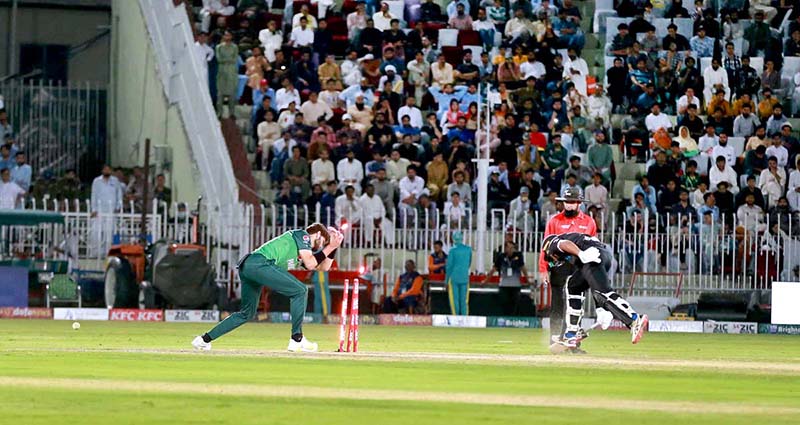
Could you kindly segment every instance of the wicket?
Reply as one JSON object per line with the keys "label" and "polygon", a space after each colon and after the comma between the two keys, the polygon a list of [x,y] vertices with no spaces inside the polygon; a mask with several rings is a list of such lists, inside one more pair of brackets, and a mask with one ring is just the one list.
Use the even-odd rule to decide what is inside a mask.
{"label": "wicket", "polygon": [[[354,279],[352,293],[352,298],[349,304],[350,305],[349,318],[348,317],[348,299],[350,282],[349,279],[345,279],[341,310],[340,315],[339,352],[351,352],[352,345],[352,352],[357,352],[358,344],[359,288],[359,283],[358,279]],[[347,338],[346,351],[345,348],[345,336]]]}

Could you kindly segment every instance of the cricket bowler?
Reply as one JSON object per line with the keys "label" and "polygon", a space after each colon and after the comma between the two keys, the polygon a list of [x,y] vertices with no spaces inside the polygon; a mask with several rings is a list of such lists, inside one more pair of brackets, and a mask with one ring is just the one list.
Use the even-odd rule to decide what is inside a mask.
{"label": "cricket bowler", "polygon": [[558,353],[575,348],[578,344],[584,307],[584,292],[589,289],[597,305],[605,309],[631,329],[632,344],[637,344],[642,337],[648,323],[648,315],[638,315],[630,304],[611,288],[607,274],[612,262],[612,255],[597,238],[578,233],[567,233],[560,235],[550,235],[544,239],[542,249],[547,260],[554,263],[569,262],[574,265],[574,273],[567,278],[567,301],[565,318],[566,331],[561,339],[550,346],[551,352]]}
{"label": "cricket bowler", "polygon": [[318,344],[307,340],[302,333],[303,318],[307,307],[307,287],[288,272],[299,258],[307,270],[326,271],[331,267],[337,249],[343,241],[343,235],[336,229],[316,223],[304,229],[290,230],[267,242],[251,253],[243,257],[237,265],[241,282],[241,309],[228,317],[202,336],[197,336],[192,342],[194,348],[203,351],[210,350],[212,341],[233,330],[255,317],[262,287],[265,286],[278,293],[289,297],[292,322],[291,336],[287,349],[291,352],[317,352]]}

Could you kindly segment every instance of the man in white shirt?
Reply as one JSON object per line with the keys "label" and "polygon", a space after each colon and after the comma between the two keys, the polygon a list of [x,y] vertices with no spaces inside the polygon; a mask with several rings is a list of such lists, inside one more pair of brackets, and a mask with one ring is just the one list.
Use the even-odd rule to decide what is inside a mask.
{"label": "man in white shirt", "polygon": [[111,175],[111,167],[105,164],[102,169],[102,174],[94,179],[91,190],[92,242],[92,246],[96,255],[105,255],[110,245],[114,230],[114,219],[113,214],[121,209],[123,190],[118,179]]}
{"label": "man in white shirt", "polygon": [[686,113],[687,109],[690,104],[694,104],[699,110],[700,106],[700,100],[695,96],[693,88],[687,88],[685,94],[678,99],[676,106],[677,114],[682,115]]}
{"label": "man in white shirt", "polygon": [[358,58],[358,54],[356,50],[349,50],[346,54],[344,59],[340,66],[342,78],[346,86],[355,85],[361,80],[361,75],[360,62]]}
{"label": "man in white shirt", "polygon": [[[719,138],[716,134],[715,128],[713,124],[708,124],[706,127],[706,132],[699,138],[698,143],[698,149],[701,153],[705,153],[710,155],[714,147],[718,145]],[[712,156],[712,158],[716,158],[716,156]]]}
{"label": "man in white shirt", "polygon": [[411,165],[409,160],[405,158],[402,158],[398,150],[393,149],[390,155],[390,160],[386,164],[387,179],[397,187],[399,185],[399,181],[407,176],[407,168]]}
{"label": "man in white shirt", "polygon": [[745,197],[745,203],[738,208],[736,213],[736,217],[739,224],[744,226],[747,230],[752,232],[759,230],[759,227],[763,224],[764,216],[764,212],[762,208],[755,204],[755,197],[752,193],[748,193]]}
{"label": "man in white shirt", "polygon": [[0,175],[2,179],[0,183],[0,210],[7,209],[15,209],[19,206],[19,202],[25,194],[25,191],[18,185],[11,180],[10,174],[10,170],[6,168],[0,171]]}
{"label": "man in white shirt", "polygon": [[606,94],[602,85],[598,84],[596,89],[594,95],[588,97],[588,101],[587,116],[592,119],[602,118],[605,125],[610,122],[611,111],[613,106],[610,100]]}
{"label": "man in white shirt", "polygon": [[215,53],[213,48],[209,47],[207,43],[208,33],[202,32],[197,35],[197,40],[194,45],[197,52],[201,60],[200,64],[203,76],[203,83],[208,87],[208,65],[214,58]]}
{"label": "man in white shirt", "polygon": [[321,149],[319,152],[319,158],[313,161],[311,165],[311,175],[312,185],[316,184],[325,185],[328,181],[336,180],[334,165],[329,158],[329,153],[327,149]]}
{"label": "man in white shirt", "polygon": [[504,30],[505,37],[510,38],[510,43],[513,44],[518,39],[523,40],[527,40],[533,32],[533,23],[525,17],[523,8],[516,8],[514,17],[507,21]]}
{"label": "man in white shirt", "polygon": [[466,216],[466,207],[461,201],[461,194],[457,192],[453,192],[450,196],[450,200],[445,203],[443,214],[444,218],[444,221],[441,226],[441,230],[453,229],[457,229],[465,227],[467,223]]}
{"label": "man in white shirt", "polygon": [[413,220],[413,215],[420,196],[424,195],[428,195],[428,190],[426,189],[424,180],[417,175],[415,166],[408,166],[407,173],[399,182],[400,198],[399,208],[401,213],[401,221],[404,225],[407,217]]}
{"label": "man in white shirt", "polygon": [[651,108],[651,113],[647,116],[645,120],[645,124],[647,129],[651,134],[656,132],[659,128],[663,128],[669,131],[672,127],[672,123],[667,115],[661,113],[659,104],[655,103]]}
{"label": "man in white shirt", "polygon": [[294,102],[296,106],[301,104],[301,100],[299,92],[293,85],[289,78],[283,78],[281,82],[282,88],[277,90],[275,94],[276,99],[275,100],[278,111],[281,111],[289,107],[289,103]]}
{"label": "man in white shirt", "polygon": [[309,94],[308,100],[301,105],[300,110],[303,114],[305,124],[309,126],[317,126],[319,117],[323,117],[326,121],[333,117],[333,111],[326,103],[318,101],[318,94],[312,90]]}
{"label": "man in white shirt", "polygon": [[307,17],[300,17],[300,26],[292,29],[289,42],[289,45],[296,48],[309,47],[314,43],[314,32],[308,25]]}
{"label": "man in white shirt", "polygon": [[768,162],[768,167],[762,171],[758,179],[758,183],[767,203],[770,207],[777,204],[778,199],[784,195],[784,190],[787,180],[785,169],[778,167],[776,157],[769,157]]}
{"label": "man in white shirt", "polygon": [[382,199],[376,195],[374,186],[370,183],[365,186],[365,193],[359,198],[359,202],[362,209],[363,220],[362,225],[364,230],[366,241],[370,242],[375,240],[374,229],[379,228],[386,244],[390,247],[394,245],[394,223],[390,220],[386,218],[386,211]]}
{"label": "man in white shirt", "polygon": [[234,14],[235,10],[234,6],[229,5],[229,0],[203,0],[202,2],[203,6],[200,12],[201,22],[201,32],[208,32],[212,15],[230,16]]}
{"label": "man in white shirt", "polygon": [[735,148],[728,143],[728,135],[724,132],[719,136],[717,145],[713,146],[710,153],[709,157],[715,159],[721,156],[725,158],[728,168],[735,166],[736,161]]}
{"label": "man in white shirt", "polygon": [[544,66],[541,62],[537,61],[534,52],[528,52],[528,60],[520,65],[520,72],[522,75],[522,80],[526,80],[530,77],[536,78],[537,80],[541,78],[546,74],[546,70]]}
{"label": "man in white shirt", "polygon": [[388,3],[382,1],[381,5],[381,9],[373,15],[374,27],[382,31],[388,31],[391,27],[391,21],[394,19],[399,19],[390,12]]}
{"label": "man in white shirt", "polygon": [[727,182],[729,186],[729,191],[735,196],[739,191],[737,174],[733,169],[733,168],[727,165],[725,157],[720,156],[715,159],[716,165],[712,167],[709,173],[709,182],[711,187],[717,187],[720,182]]}
{"label": "man in white shirt", "polygon": [[275,51],[280,50],[283,43],[283,33],[278,29],[275,20],[270,20],[267,24],[267,28],[260,31],[258,37],[264,51],[265,56],[269,62],[275,62]]}
{"label": "man in white shirt", "polygon": [[599,209],[605,211],[608,207],[608,191],[606,187],[601,184],[603,177],[601,173],[595,172],[593,175],[593,183],[585,188],[585,193],[586,200],[589,206],[595,206]]}
{"label": "man in white shirt", "polygon": [[340,227],[345,221],[351,225],[347,230],[352,231],[352,225],[360,224],[361,220],[360,206],[358,200],[355,196],[355,189],[352,185],[347,185],[344,190],[344,193],[335,199],[335,206],[336,222]]}
{"label": "man in white shirt", "polygon": [[780,134],[776,134],[772,139],[772,145],[767,148],[765,154],[767,158],[774,157],[777,159],[777,163],[778,167],[782,168],[786,168],[788,163],[789,153],[787,149],[783,145]]}
{"label": "man in white shirt", "polygon": [[357,196],[361,193],[361,182],[364,177],[364,169],[363,165],[359,160],[355,159],[355,153],[351,150],[347,150],[346,157],[339,161],[337,165],[337,173],[339,180],[339,187],[342,191],[348,186],[353,186],[353,187]]}
{"label": "man in white shirt", "polygon": [[582,58],[578,56],[575,47],[568,47],[568,56],[564,63],[563,77],[569,79],[574,85],[577,91],[585,97],[587,94],[587,87],[586,78],[589,73],[587,62]]}
{"label": "man in white shirt", "polygon": [[705,69],[703,73],[704,81],[704,91],[703,91],[705,98],[709,103],[712,98],[712,93],[716,93],[717,89],[723,89],[725,92],[725,98],[730,99],[730,91],[727,71],[721,66],[718,58],[712,58],[712,62],[710,66]]}
{"label": "man in white shirt", "polygon": [[423,124],[423,120],[422,115],[420,109],[416,105],[416,100],[414,96],[408,96],[406,99],[406,104],[398,109],[396,122],[401,122],[401,118],[406,115],[408,115],[410,119],[410,125],[415,128],[422,128]]}

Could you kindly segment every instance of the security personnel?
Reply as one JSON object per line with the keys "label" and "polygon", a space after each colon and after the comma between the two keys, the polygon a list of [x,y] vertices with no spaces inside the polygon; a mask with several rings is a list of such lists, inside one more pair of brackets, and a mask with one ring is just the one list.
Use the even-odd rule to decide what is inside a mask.
{"label": "security personnel", "polygon": [[447,286],[452,314],[455,315],[468,315],[469,289],[469,279],[472,256],[472,249],[463,243],[463,234],[460,230],[453,233],[452,238],[454,244],[447,256],[445,269]]}
{"label": "security personnel", "polygon": [[[556,200],[563,203],[563,210],[549,219],[545,228],[544,238],[551,235],[559,235],[567,233],[579,233],[594,237],[598,236],[594,219],[580,210],[580,206],[584,200],[582,190],[577,187],[565,187]],[[574,271],[573,265],[569,262],[563,262],[551,268],[542,250],[539,262],[539,275],[543,282],[544,287],[551,285],[550,331],[552,342],[558,341],[564,333],[565,301],[565,284],[567,279]],[[584,353],[577,346],[572,353]]]}

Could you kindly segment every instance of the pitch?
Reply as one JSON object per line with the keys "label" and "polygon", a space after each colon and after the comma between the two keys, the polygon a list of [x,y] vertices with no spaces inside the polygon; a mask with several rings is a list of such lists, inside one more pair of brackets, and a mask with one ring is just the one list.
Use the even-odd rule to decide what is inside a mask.
{"label": "pitch", "polygon": [[522,424],[696,423],[711,424],[795,423],[800,414],[800,339],[791,336],[737,335],[647,334],[641,344],[632,346],[628,332],[594,332],[585,344],[588,356],[552,356],[547,354],[546,337],[540,329],[464,329],[363,326],[359,353],[337,353],[338,326],[306,325],[305,332],[320,343],[321,354],[285,354],[288,325],[252,324],[216,343],[212,353],[194,353],[187,348],[192,337],[208,327],[204,324],[82,322],[80,330],[73,330],[70,322],[2,320],[0,326],[0,419],[9,424],[51,424],[55,417],[60,424],[177,424],[181,423],[234,424]]}

